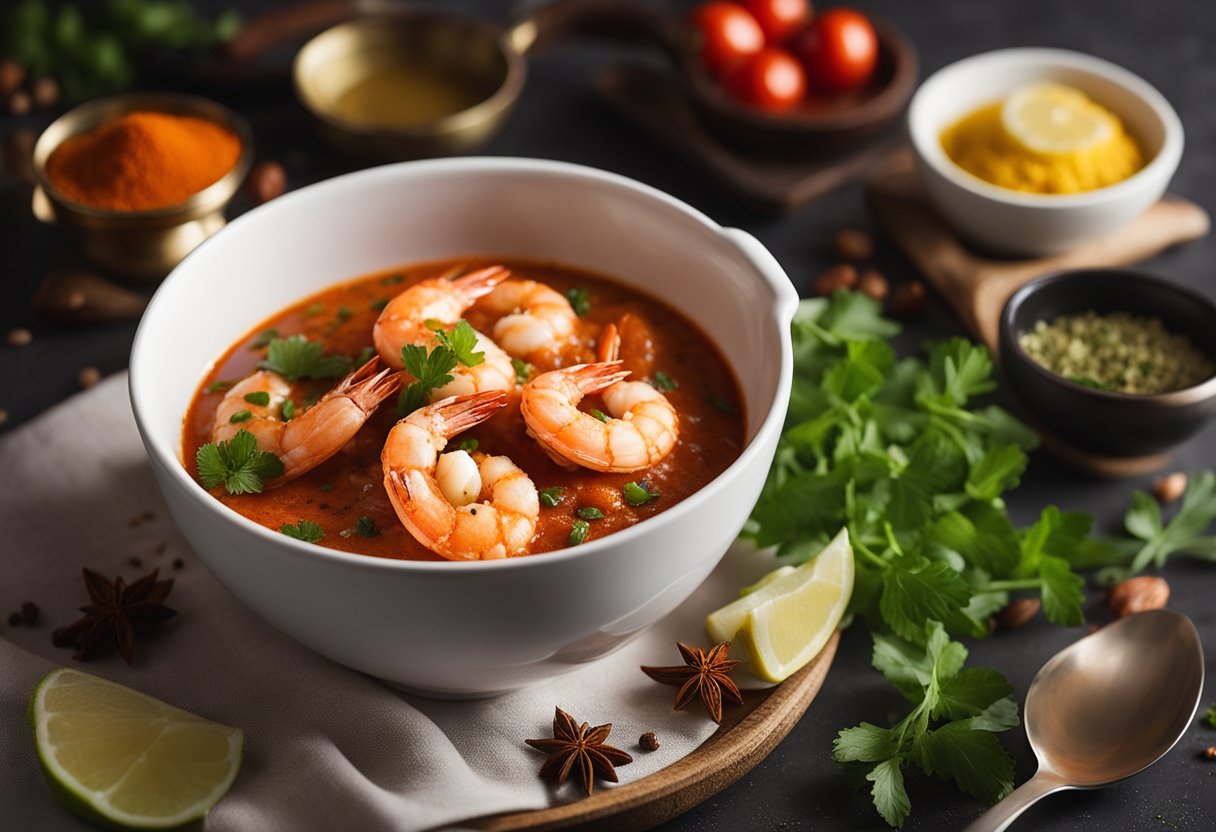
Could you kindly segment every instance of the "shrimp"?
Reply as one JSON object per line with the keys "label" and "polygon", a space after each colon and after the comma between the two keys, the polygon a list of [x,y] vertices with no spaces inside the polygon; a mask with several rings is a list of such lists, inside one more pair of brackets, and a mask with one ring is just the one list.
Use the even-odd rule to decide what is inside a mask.
{"label": "shrimp", "polygon": [[[624,381],[630,373],[621,370],[622,362],[615,357],[619,349],[619,339],[615,326],[609,325],[601,339],[599,363],[578,365],[541,374],[524,386],[521,402],[521,410],[530,433],[557,463],[576,465],[603,472],[629,472],[645,469],[661,461],[674,448],[678,435],[678,414],[662,393],[645,383]],[[577,407],[583,396],[600,393],[611,417],[603,420],[592,414],[580,411]]]}
{"label": "shrimp", "polygon": [[530,358],[556,351],[574,336],[578,318],[566,296],[538,281],[513,279],[501,283],[478,302],[480,307],[500,316],[494,327],[493,334],[495,342],[511,355],[520,358]]}
{"label": "shrimp", "polygon": [[[451,280],[441,276],[414,284],[391,300],[381,313],[373,327],[373,340],[378,353],[388,366],[403,369],[402,348],[409,343],[433,348],[439,341],[433,329],[438,323],[450,327],[458,322],[466,309],[508,277],[510,272],[501,266],[490,266]],[[513,390],[517,379],[510,356],[488,337],[477,331],[476,351],[484,353],[484,360],[475,366],[457,365],[450,373],[454,380],[430,393],[432,401],[455,395],[463,395],[489,390]]]}
{"label": "shrimp", "polygon": [[396,424],[389,434],[382,453],[385,489],[399,519],[420,543],[448,560],[487,560],[527,554],[540,516],[538,492],[530,477],[507,457],[457,451],[440,455],[448,440],[507,406],[507,395],[501,391],[489,391],[467,396],[451,397],[421,408]]}
{"label": "shrimp", "polygon": [[[267,486],[275,486],[291,480],[311,470],[338,452],[358,431],[380,404],[398,391],[401,384],[400,374],[387,369],[376,373],[378,359],[374,358],[348,375],[314,405],[288,421],[280,418],[282,405],[291,394],[291,385],[281,376],[268,370],[259,370],[232,387],[218,405],[212,435],[212,442],[228,441],[242,429],[254,434],[259,449],[279,456],[284,466],[284,474],[269,481]],[[266,404],[249,402],[246,395],[266,393]],[[251,414],[242,419],[242,412]]]}

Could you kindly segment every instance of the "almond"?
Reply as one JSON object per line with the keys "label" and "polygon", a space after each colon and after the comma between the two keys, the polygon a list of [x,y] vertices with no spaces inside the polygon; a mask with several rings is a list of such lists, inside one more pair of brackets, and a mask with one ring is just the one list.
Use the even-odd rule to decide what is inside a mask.
{"label": "almond", "polygon": [[852,288],[856,284],[858,276],[857,268],[844,262],[833,266],[820,274],[815,280],[814,287],[817,294],[822,295],[830,295],[839,290]]}
{"label": "almond", "polygon": [[1041,601],[1037,598],[1019,598],[1012,601],[1003,609],[999,612],[996,618],[1000,629],[1012,631],[1019,629],[1024,626],[1035,617],[1041,608]]}
{"label": "almond", "polygon": [[1164,607],[1168,601],[1170,593],[1168,583],[1162,578],[1154,576],[1140,576],[1123,581],[1111,589],[1108,601],[1109,610],[1116,619],[1144,611]]}
{"label": "almond", "polygon": [[1187,485],[1187,475],[1182,472],[1174,472],[1164,477],[1158,478],[1153,485],[1153,493],[1160,503],[1169,503],[1175,501],[1183,495]]}

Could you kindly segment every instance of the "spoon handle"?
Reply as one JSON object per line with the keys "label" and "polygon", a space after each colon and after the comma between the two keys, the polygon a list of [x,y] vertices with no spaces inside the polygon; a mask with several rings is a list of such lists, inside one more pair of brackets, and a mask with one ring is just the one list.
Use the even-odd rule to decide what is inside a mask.
{"label": "spoon handle", "polygon": [[1062,782],[1054,776],[1044,773],[1040,770],[1032,778],[1005,797],[966,828],[963,832],[1003,832],[1027,809],[1040,799],[1052,793],[1069,788],[1068,784]]}

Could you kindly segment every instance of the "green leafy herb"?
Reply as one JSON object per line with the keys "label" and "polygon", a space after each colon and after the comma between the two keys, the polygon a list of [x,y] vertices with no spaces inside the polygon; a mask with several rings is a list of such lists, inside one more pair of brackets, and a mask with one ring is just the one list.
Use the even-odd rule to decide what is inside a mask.
{"label": "green leafy herb", "polygon": [[476,451],[479,446],[479,441],[475,438],[467,438],[462,440],[459,444],[460,449],[470,453]]}
{"label": "green leafy herb", "polygon": [[474,351],[478,341],[476,332],[468,322],[462,319],[458,321],[450,333],[441,328],[433,330],[441,345],[445,346],[453,352],[460,363],[470,367],[479,365],[485,361],[484,352]]}
{"label": "green leafy herb", "polygon": [[353,310],[348,306],[342,305],[337,309],[336,314],[337,321],[340,323],[347,321],[354,315]]}
{"label": "green leafy herb", "polygon": [[325,311],[325,304],[318,302],[314,302],[305,308],[303,312],[305,317],[315,317],[321,314]]}
{"label": "green leafy herb", "polygon": [[651,491],[648,485],[643,481],[637,482],[628,482],[622,488],[622,493],[627,502],[634,506],[639,506],[649,502],[660,496],[659,492]]}
{"label": "green leafy herb", "polygon": [[249,349],[254,350],[261,349],[267,347],[274,339],[279,337],[278,329],[270,328],[259,333],[251,343]]}
{"label": "green leafy herb", "polygon": [[379,532],[373,520],[369,517],[365,515],[357,518],[355,529],[358,534],[363,537],[368,538],[377,536]]}
{"label": "green leafy herb", "polygon": [[595,418],[601,422],[606,423],[609,421],[609,417],[601,411],[595,408],[591,408],[589,412]]}
{"label": "green leafy herb", "polygon": [[903,770],[913,764],[928,774],[953,781],[961,790],[991,804],[1011,791],[1015,764],[994,735],[1018,725],[1018,706],[1009,696],[1013,689],[1002,675],[991,670],[963,667],[968,652],[962,644],[950,640],[940,622],[930,620],[917,641],[925,644],[923,650],[912,643],[890,636],[874,635],[873,665],[915,706],[891,729],[865,722],[841,731],[834,742],[833,757],[839,762],[872,764],[867,776],[876,808],[890,826],[901,827],[912,807],[905,789]]}
{"label": "green leafy herb", "polygon": [[394,285],[402,283],[406,279],[404,274],[396,273],[385,277],[381,282],[383,286]]}
{"label": "green leafy herb", "polygon": [[526,384],[529,379],[531,370],[530,365],[521,359],[512,357],[511,361],[514,371],[517,384]]}
{"label": "green leafy herb", "polygon": [[284,469],[281,460],[274,454],[257,449],[255,436],[245,430],[240,430],[230,441],[215,443],[209,443],[200,447],[196,454],[196,463],[200,480],[206,488],[213,488],[222,483],[228,494],[260,493],[263,489],[263,480],[282,475]]}
{"label": "green leafy herb", "polygon": [[1207,707],[1205,711],[1204,720],[1209,728],[1216,729],[1216,703]]}
{"label": "green leafy herb", "polygon": [[240,423],[252,419],[252,413],[248,410],[241,410],[234,413],[230,416],[230,423]]}
{"label": "green leafy herb", "polygon": [[568,546],[574,546],[582,544],[586,538],[590,528],[589,524],[583,520],[576,520],[573,524],[568,539]]}
{"label": "green leafy herb", "polygon": [[397,407],[399,415],[405,416],[427,404],[430,391],[441,387],[453,381],[453,376],[449,373],[456,367],[458,360],[456,353],[450,348],[442,344],[438,345],[428,353],[425,347],[408,343],[402,349],[402,358],[405,368],[416,380],[404,388],[398,398]]}
{"label": "green leafy herb", "polygon": [[538,493],[539,499],[542,505],[549,508],[554,508],[559,504],[566,489],[562,487],[550,487],[552,488],[541,489]]}
{"label": "green leafy herb", "polygon": [[605,516],[603,512],[598,508],[593,506],[585,506],[579,508],[576,513],[581,518],[585,520],[596,520],[603,519]]}
{"label": "green leafy herb", "polygon": [[374,311],[383,311],[391,300],[387,298],[383,298],[372,301],[369,305],[369,308]]}
{"label": "green leafy herb", "polygon": [[676,381],[663,371],[659,370],[654,372],[652,379],[652,385],[660,391],[665,392],[676,389],[680,386]]}
{"label": "green leafy herb", "polygon": [[208,394],[226,391],[235,385],[236,381],[220,380],[216,380],[207,385],[204,389],[204,393],[208,393]]}
{"label": "green leafy herb", "polygon": [[289,421],[296,416],[297,410],[295,403],[290,399],[285,399],[280,410],[280,416],[283,421]]}
{"label": "green leafy herb", "polygon": [[280,532],[289,537],[306,542],[314,543],[324,538],[324,530],[320,525],[314,522],[300,519],[296,524],[283,524],[280,528]]}
{"label": "green leafy herb", "polygon": [[1095,389],[1108,391],[1112,389],[1110,386],[1094,378],[1087,376],[1074,375],[1069,377],[1069,380],[1079,385]]}
{"label": "green leafy herb", "polygon": [[1190,475],[1180,507],[1167,525],[1163,523],[1160,506],[1153,497],[1142,491],[1135,492],[1124,518],[1125,529],[1132,539],[1114,544],[1116,552],[1112,559],[1124,562],[1099,571],[1099,582],[1106,585],[1116,583],[1150,568],[1161,568],[1171,556],[1178,554],[1201,560],[1216,562],[1216,533],[1205,534],[1216,520],[1216,472],[1202,471]]}
{"label": "green leafy herb", "polygon": [[326,492],[331,492],[334,487],[331,483],[324,483],[319,486],[321,491]]}
{"label": "green leafy herb", "polygon": [[736,407],[716,394],[711,392],[706,397],[706,401],[713,407],[722,413],[731,414],[736,413]]}
{"label": "green leafy herb", "polygon": [[284,339],[274,338],[269,342],[266,358],[259,364],[260,368],[275,372],[291,381],[307,378],[317,379],[340,378],[351,370],[353,363],[351,357],[339,355],[324,355],[322,342],[310,340],[301,333]]}
{"label": "green leafy herb", "polygon": [[574,312],[580,317],[585,317],[590,311],[590,294],[589,290],[583,287],[576,287],[568,290],[565,294]]}
{"label": "green leafy herb", "polygon": [[256,391],[246,394],[243,398],[248,403],[260,406],[267,406],[270,400],[270,396],[268,392],[264,391]]}

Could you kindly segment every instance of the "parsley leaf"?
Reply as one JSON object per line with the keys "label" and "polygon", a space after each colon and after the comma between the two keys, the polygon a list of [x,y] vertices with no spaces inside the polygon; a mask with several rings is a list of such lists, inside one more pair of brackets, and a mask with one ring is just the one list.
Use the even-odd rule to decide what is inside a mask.
{"label": "parsley leaf", "polygon": [[222,483],[228,494],[259,493],[263,490],[263,480],[281,476],[284,469],[281,460],[274,454],[256,449],[256,437],[246,430],[240,430],[230,441],[201,445],[196,454],[196,463],[201,483],[207,488],[214,488]]}
{"label": "parsley leaf", "polygon": [[476,451],[479,446],[479,440],[475,438],[467,438],[461,440],[459,444],[459,448],[464,451],[470,453]]}
{"label": "parsley leaf", "polygon": [[580,287],[568,289],[565,294],[574,312],[580,317],[585,317],[590,311],[590,293],[588,289]]}
{"label": "parsley leaf", "polygon": [[550,508],[554,508],[559,504],[566,489],[562,487],[550,487],[552,488],[541,489],[538,493],[540,503],[544,506]]}
{"label": "parsley leaf", "polygon": [[627,502],[633,506],[639,506],[649,502],[661,496],[658,492],[651,491],[648,485],[643,481],[638,482],[628,482],[622,488],[622,493]]}
{"label": "parsley leaf", "polygon": [[278,337],[278,330],[274,328],[270,328],[259,333],[251,343],[249,349],[255,350],[267,347],[271,341]]}
{"label": "parsley leaf", "polygon": [[585,520],[596,520],[603,519],[605,516],[602,510],[593,506],[585,506],[578,509],[576,513],[581,518]]}
{"label": "parsley leaf", "polygon": [[572,526],[568,539],[568,546],[574,546],[582,544],[585,540],[589,532],[590,526],[585,520],[575,520]]}
{"label": "parsley leaf", "polygon": [[364,515],[357,518],[355,530],[361,537],[369,538],[377,536],[379,533],[374,521],[369,517]]}
{"label": "parsley leaf", "polygon": [[405,368],[416,380],[404,388],[398,398],[397,407],[399,415],[404,416],[428,404],[430,390],[440,388],[454,380],[450,372],[457,366],[458,360],[456,353],[449,347],[441,344],[433,348],[429,353],[424,346],[408,344],[402,348],[402,358]]}
{"label": "parsley leaf", "polygon": [[512,357],[511,361],[517,384],[526,384],[529,379],[531,371],[530,365],[521,359]]}
{"label": "parsley leaf", "polygon": [[275,372],[291,381],[307,378],[315,379],[340,378],[351,370],[353,362],[349,356],[335,355],[324,355],[322,342],[310,340],[300,333],[284,339],[275,338],[269,342],[266,359],[259,363],[260,368]]}
{"label": "parsley leaf", "polygon": [[484,352],[480,351],[474,351],[478,342],[477,333],[468,322],[462,319],[456,323],[455,327],[450,333],[442,329],[434,330],[438,341],[453,352],[460,363],[470,367],[479,365],[485,361]]}
{"label": "parsley leaf", "polygon": [[243,398],[245,402],[259,406],[265,406],[269,405],[270,399],[269,393],[265,391],[257,391],[246,394]]}
{"label": "parsley leaf", "polygon": [[235,385],[236,381],[220,380],[216,380],[207,385],[202,392],[209,394],[225,391]]}
{"label": "parsley leaf", "polygon": [[1216,534],[1204,534],[1216,520],[1216,472],[1202,471],[1190,476],[1180,507],[1168,524],[1163,523],[1160,507],[1152,497],[1143,491],[1134,493],[1124,520],[1125,529],[1133,539],[1119,547],[1128,553],[1127,564],[1104,569],[1099,577],[1100,582],[1108,584],[1123,580],[1150,567],[1161,568],[1173,554],[1182,554],[1202,560],[1216,561]]}
{"label": "parsley leaf", "polygon": [[666,373],[660,370],[656,370],[652,376],[651,382],[654,387],[661,392],[665,392],[677,389],[679,386],[678,382],[673,379]]}
{"label": "parsley leaf", "polygon": [[289,537],[306,542],[314,543],[324,538],[324,530],[320,525],[314,522],[301,519],[295,525],[289,524],[283,524],[278,531]]}

